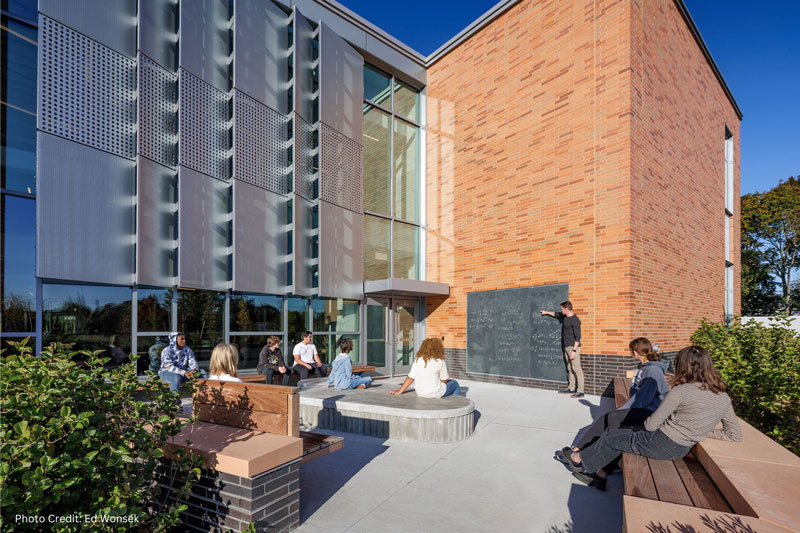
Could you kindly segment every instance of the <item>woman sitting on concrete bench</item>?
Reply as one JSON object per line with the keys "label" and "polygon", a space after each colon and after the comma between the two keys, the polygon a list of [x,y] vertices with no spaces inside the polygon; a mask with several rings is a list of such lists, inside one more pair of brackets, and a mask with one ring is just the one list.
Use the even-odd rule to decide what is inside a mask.
{"label": "woman sitting on concrete bench", "polygon": [[391,395],[402,394],[416,380],[415,389],[417,396],[431,398],[442,398],[453,394],[460,395],[460,388],[457,380],[449,379],[444,354],[444,346],[442,340],[438,338],[428,338],[423,341],[409,373],[400,389],[388,391]]}
{"label": "woman sitting on concrete bench", "polygon": [[340,338],[338,343],[341,353],[333,360],[331,373],[328,377],[325,387],[334,386],[337,390],[359,389],[363,389],[370,385],[372,381],[371,377],[363,377],[354,375],[351,357],[349,355],[353,348],[353,340],[347,337]]}
{"label": "woman sitting on concrete bench", "polygon": [[[607,474],[601,469],[618,458],[623,453],[630,453],[658,460],[672,460],[682,458],[688,454],[694,445],[708,437],[721,440],[740,442],[742,435],[739,424],[721,378],[714,366],[708,351],[698,346],[690,346],[679,351],[675,361],[675,374],[672,388],[658,408],[644,423],[644,430],[622,429],[612,430],[581,451],[574,451],[566,456],[567,465],[577,479],[586,484],[605,491]],[[722,429],[714,429],[721,421]]]}
{"label": "woman sitting on concrete bench", "polygon": [[[657,409],[669,390],[665,378],[665,374],[669,365],[669,361],[662,361],[660,356],[654,349],[648,338],[641,337],[635,339],[629,343],[629,348],[633,356],[640,364],[632,380],[629,395],[629,399],[624,405],[601,416],[595,420],[573,447],[567,446],[561,449],[559,460],[566,463],[566,456],[573,451],[580,451],[593,443],[609,430],[624,428],[641,429],[646,419]],[[615,462],[603,470],[607,473],[611,473],[616,466]]]}

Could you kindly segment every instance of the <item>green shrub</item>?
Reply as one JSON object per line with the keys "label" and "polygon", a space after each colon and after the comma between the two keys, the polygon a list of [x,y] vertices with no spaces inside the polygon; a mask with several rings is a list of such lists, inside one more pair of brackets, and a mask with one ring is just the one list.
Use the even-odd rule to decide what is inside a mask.
{"label": "green shrub", "polygon": [[777,319],[770,328],[751,321],[742,326],[737,319],[732,327],[704,320],[692,337],[693,342],[709,350],[716,366],[728,386],[728,392],[732,399],[737,415],[793,452],[800,453],[800,336],[789,328],[789,319]]}
{"label": "green shrub", "polygon": [[[175,396],[158,378],[140,384],[135,374],[135,361],[114,370],[105,370],[102,365],[109,359],[99,357],[100,352],[71,352],[71,345],[54,343],[39,357],[34,356],[26,341],[12,344],[16,353],[2,355],[0,375],[0,503],[2,510],[1,526],[3,531],[52,530],[69,532],[88,531],[164,531],[175,525],[186,506],[177,504],[168,495],[179,497],[187,493],[199,475],[199,460],[177,451],[170,462],[183,474],[175,477],[186,480],[166,490],[155,484],[154,473],[164,460],[164,448],[169,438],[177,434],[186,422],[176,417],[180,409]],[[136,401],[139,386],[149,401]],[[19,521],[17,515],[36,518],[40,522]],[[72,521],[58,523],[57,517]]]}

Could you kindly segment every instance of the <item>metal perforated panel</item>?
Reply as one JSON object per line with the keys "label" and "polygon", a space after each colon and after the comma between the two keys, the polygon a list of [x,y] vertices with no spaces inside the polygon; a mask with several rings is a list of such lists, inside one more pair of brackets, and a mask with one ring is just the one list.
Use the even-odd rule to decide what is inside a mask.
{"label": "metal perforated panel", "polygon": [[178,2],[174,0],[138,0],[138,49],[158,64],[172,72],[176,72],[178,67],[178,51],[177,42],[178,20]]}
{"label": "metal perforated panel", "polygon": [[237,90],[234,94],[235,141],[234,178],[280,194],[287,194],[288,190],[287,176],[288,158],[288,118],[245,94]]}
{"label": "metal perforated panel", "polygon": [[229,97],[185,70],[179,69],[180,135],[180,164],[221,180],[228,180],[231,174],[230,161],[231,135],[229,126],[230,114]]}
{"label": "metal perforated panel", "polygon": [[233,186],[233,290],[248,292],[275,294],[284,294],[287,289],[287,197],[234,179]]}
{"label": "metal perforated panel", "polygon": [[104,45],[132,58],[136,55],[137,5],[136,0],[39,0],[38,5],[39,10],[43,15],[60,22],[82,34],[87,36]]}
{"label": "metal perforated panel", "polygon": [[139,57],[138,148],[140,154],[157,162],[174,168],[177,164],[177,75],[166,70],[145,55],[140,53]]}
{"label": "metal perforated panel", "polygon": [[320,120],[357,143],[362,144],[363,98],[363,81],[364,59],[358,52],[325,24],[321,22],[320,31]]}
{"label": "metal perforated panel", "polygon": [[362,299],[363,295],[363,270],[364,262],[363,249],[363,216],[338,206],[323,201],[319,203],[319,295],[325,297]]}
{"label": "metal perforated panel", "polygon": [[176,247],[177,239],[177,171],[140,156],[137,160],[137,218],[136,282],[141,285],[168,287],[175,285],[177,265]]}
{"label": "metal perforated panel", "polygon": [[129,285],[133,282],[135,217],[135,162],[55,136],[39,132],[37,138],[37,198],[36,265],[38,277],[72,281]]}
{"label": "metal perforated panel", "polygon": [[234,87],[273,109],[285,115],[289,114],[287,89],[288,75],[288,34],[289,16],[269,0],[236,0],[234,4],[234,62],[235,68]]}
{"label": "metal perforated panel", "polygon": [[182,287],[212,290],[224,290],[228,288],[228,271],[229,267],[228,246],[229,224],[228,219],[230,188],[228,184],[187,168],[179,166],[179,191],[178,224],[179,232],[178,255],[178,284]]}
{"label": "metal perforated panel", "polygon": [[47,17],[39,16],[39,61],[38,128],[43,131],[128,158],[135,157],[135,119],[136,61],[126,57],[86,37]]}
{"label": "metal perforated panel", "polygon": [[321,189],[321,199],[358,213],[363,213],[362,195],[363,181],[362,145],[321,122],[321,138],[320,155],[321,165],[320,173]]}
{"label": "metal perforated panel", "polygon": [[314,136],[313,127],[295,112],[294,133],[294,189],[296,193],[309,200],[314,200],[314,150],[313,146]]}

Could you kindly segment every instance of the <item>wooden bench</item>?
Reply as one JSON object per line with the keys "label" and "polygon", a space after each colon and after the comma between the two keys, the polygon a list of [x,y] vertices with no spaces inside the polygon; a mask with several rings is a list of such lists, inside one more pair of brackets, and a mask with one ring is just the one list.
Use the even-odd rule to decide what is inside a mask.
{"label": "wooden bench", "polygon": [[[664,531],[670,526],[677,531],[750,531],[759,533],[800,531],[800,476],[800,459],[740,419],[743,436],[742,441],[737,443],[707,439],[695,445],[687,458],[671,461],[660,461],[624,453],[621,463],[625,488],[623,500],[623,531]],[[614,378],[615,405],[620,406],[628,399],[630,379]]]}
{"label": "wooden bench", "polygon": [[[686,458],[671,461],[657,460],[627,453],[623,454],[621,464],[626,495],[723,512],[731,512],[732,509],[719,489],[698,460],[692,451]],[[622,406],[629,398],[630,380],[623,378],[614,378],[614,388],[616,407]]]}
{"label": "wooden bench", "polygon": [[[239,376],[243,381],[249,383],[265,383],[265,376],[260,374],[254,373],[256,374],[246,374]],[[357,364],[359,365],[353,365],[353,373],[356,375],[360,375],[366,372],[374,372],[377,368],[374,366]],[[296,383],[299,379],[299,375],[293,372],[291,375],[292,380]],[[276,379],[273,376],[273,381]]]}

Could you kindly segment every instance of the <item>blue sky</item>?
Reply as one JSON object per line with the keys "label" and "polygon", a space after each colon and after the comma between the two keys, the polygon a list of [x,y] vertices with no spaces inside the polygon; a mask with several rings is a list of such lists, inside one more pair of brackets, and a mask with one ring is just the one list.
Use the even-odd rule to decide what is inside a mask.
{"label": "blue sky", "polygon": [[[743,113],[740,162],[742,194],[770,189],[782,179],[800,175],[800,75],[800,2],[793,0],[776,0],[761,3],[750,0],[684,0],[712,55]],[[457,1],[453,0],[407,0],[401,3],[366,0],[339,0],[346,6],[423,54],[428,55],[494,5],[496,0]]]}

